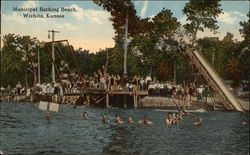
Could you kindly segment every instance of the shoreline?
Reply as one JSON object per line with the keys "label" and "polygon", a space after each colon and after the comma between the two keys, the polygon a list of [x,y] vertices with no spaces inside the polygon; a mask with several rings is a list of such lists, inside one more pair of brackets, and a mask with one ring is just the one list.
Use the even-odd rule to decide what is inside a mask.
{"label": "shoreline", "polygon": [[[174,110],[183,109],[188,110],[192,110],[197,111],[195,110],[214,111],[228,111],[221,105],[215,105],[211,103],[210,99],[207,99],[208,102],[204,103],[205,102],[198,102],[194,100],[191,100],[189,104],[185,101],[166,97],[150,96],[145,96],[147,97],[143,97],[138,100],[138,105],[136,108],[141,109],[155,109]],[[81,95],[67,95],[63,96],[58,96],[57,98],[57,102],[54,103],[56,103],[65,105],[69,106],[90,107],[105,107],[105,102],[103,101],[98,104],[99,105],[91,104],[86,104],[86,100],[85,102]],[[0,101],[3,102],[34,102],[36,103],[41,101],[52,102],[52,95],[37,95],[34,97],[19,96],[19,99],[17,99],[17,96],[13,96],[7,100],[5,99]],[[117,105],[117,104],[111,102],[109,107],[107,108],[134,108],[136,107],[124,107],[121,103]],[[249,102],[244,101],[244,107],[247,112],[249,112]],[[238,101],[242,101],[244,100],[240,100]]]}

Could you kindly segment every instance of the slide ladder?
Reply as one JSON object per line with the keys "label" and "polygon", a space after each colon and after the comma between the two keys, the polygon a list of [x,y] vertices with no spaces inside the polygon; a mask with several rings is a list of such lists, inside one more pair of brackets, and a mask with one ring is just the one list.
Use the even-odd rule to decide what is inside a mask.
{"label": "slide ladder", "polygon": [[231,110],[235,109],[235,110],[243,112],[245,111],[241,104],[239,102],[234,95],[225,85],[223,81],[218,74],[208,62],[204,59],[200,53],[194,50],[189,50],[188,49],[187,54],[190,58],[192,63],[196,66],[199,72],[204,78],[208,83],[208,84],[216,94],[222,103],[226,110]]}

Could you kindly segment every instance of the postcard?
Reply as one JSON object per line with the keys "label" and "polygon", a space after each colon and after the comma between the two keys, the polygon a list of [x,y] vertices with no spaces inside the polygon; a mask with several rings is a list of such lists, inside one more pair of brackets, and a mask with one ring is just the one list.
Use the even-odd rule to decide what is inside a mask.
{"label": "postcard", "polygon": [[92,0],[82,1],[66,0],[62,1],[38,0],[2,0],[1,5],[1,34],[0,39],[1,59],[0,72],[0,154],[72,154],[76,155],[85,154],[249,154],[249,97],[250,93],[249,74],[250,67],[249,30],[249,1],[197,0],[155,1],[141,0]]}

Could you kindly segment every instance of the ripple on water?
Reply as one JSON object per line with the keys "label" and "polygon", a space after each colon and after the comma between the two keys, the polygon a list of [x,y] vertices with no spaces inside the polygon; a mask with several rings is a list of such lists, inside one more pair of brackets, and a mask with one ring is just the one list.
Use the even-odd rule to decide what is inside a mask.
{"label": "ripple on water", "polygon": [[[111,109],[89,108],[76,108],[60,106],[59,113],[52,113],[51,124],[44,119],[44,112],[39,110],[37,104],[23,103],[11,103],[1,102],[1,107],[0,120],[1,130],[0,147],[1,151],[11,154],[25,154],[29,153],[34,154],[116,154],[186,154],[249,154],[249,113],[219,112],[206,112],[202,113],[192,112],[197,116],[203,118],[203,124],[197,128],[192,125],[194,120],[186,117],[181,121],[179,125],[171,126],[167,126],[163,123],[168,111],[164,110],[136,109]],[[130,114],[134,119],[138,123],[146,114],[155,125],[150,126],[146,126],[135,124],[130,124],[118,125],[113,123],[114,117],[118,112],[125,122]],[[111,123],[107,124],[100,123],[100,115],[107,113]],[[88,112],[90,116],[90,120],[82,120],[81,117],[84,111]],[[243,121],[248,122],[244,127],[239,123]]]}

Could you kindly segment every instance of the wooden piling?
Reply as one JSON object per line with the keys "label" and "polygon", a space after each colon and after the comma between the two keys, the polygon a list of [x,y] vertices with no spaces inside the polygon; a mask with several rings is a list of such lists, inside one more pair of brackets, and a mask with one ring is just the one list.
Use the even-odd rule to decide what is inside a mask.
{"label": "wooden piling", "polygon": [[126,99],[127,101],[126,93],[124,96],[124,108],[128,107],[127,106]]}
{"label": "wooden piling", "polygon": [[109,108],[109,94],[110,93],[106,92],[106,107]]}
{"label": "wooden piling", "polygon": [[137,103],[138,99],[138,96],[136,92],[135,93],[133,96],[134,100],[134,108],[137,108],[138,107]]}

